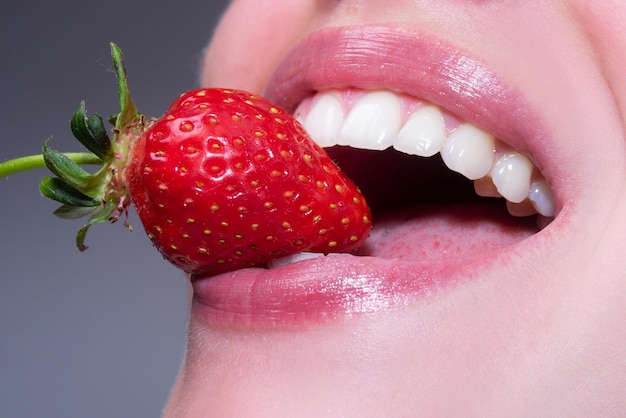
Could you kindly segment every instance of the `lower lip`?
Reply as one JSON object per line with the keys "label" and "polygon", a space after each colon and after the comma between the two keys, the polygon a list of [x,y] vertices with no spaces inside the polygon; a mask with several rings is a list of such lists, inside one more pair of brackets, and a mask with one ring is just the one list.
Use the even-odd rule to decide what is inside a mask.
{"label": "lower lip", "polygon": [[[522,255],[542,234],[535,235],[527,222],[519,223],[504,212],[499,215],[492,213],[479,225],[468,221],[464,224],[458,223],[460,210],[471,219],[485,215],[485,206],[468,207],[464,205],[447,213],[449,219],[455,219],[452,226],[442,226],[445,222],[441,211],[433,211],[422,220],[410,220],[410,227],[396,214],[378,224],[383,232],[374,231],[371,238],[378,246],[370,252],[375,256],[335,255],[304,260],[272,269],[244,269],[212,277],[192,277],[194,292],[194,313],[212,323],[233,327],[299,325],[323,322],[347,315],[374,313],[399,307],[446,289],[487,276],[515,254]],[[442,243],[437,237],[449,238],[454,247],[435,249]],[[400,235],[410,228],[421,232],[413,233],[410,243]],[[385,247],[382,237],[396,244]],[[396,230],[391,237],[385,237],[387,230]]]}
{"label": "lower lip", "polygon": [[192,279],[194,290],[194,311],[212,323],[218,323],[230,326],[287,325],[298,325],[323,322],[344,315],[372,313],[406,304],[419,296],[468,279],[478,274],[478,266],[484,269],[486,260],[447,262],[419,262],[347,255],[339,255],[311,259],[269,270],[261,269],[246,269],[205,279]]}

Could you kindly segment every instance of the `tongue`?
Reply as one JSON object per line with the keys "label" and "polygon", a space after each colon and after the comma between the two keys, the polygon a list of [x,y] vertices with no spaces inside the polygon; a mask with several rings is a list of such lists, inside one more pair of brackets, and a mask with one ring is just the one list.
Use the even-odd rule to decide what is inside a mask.
{"label": "tongue", "polygon": [[386,258],[414,259],[437,259],[469,257],[505,247],[522,240],[538,231],[534,217],[526,218],[515,218],[508,214],[501,201],[493,202],[479,202],[473,201],[447,205],[418,204],[408,208],[399,209],[389,213],[382,213],[374,217],[374,228],[370,237],[364,246],[359,249],[357,255],[365,255]]}

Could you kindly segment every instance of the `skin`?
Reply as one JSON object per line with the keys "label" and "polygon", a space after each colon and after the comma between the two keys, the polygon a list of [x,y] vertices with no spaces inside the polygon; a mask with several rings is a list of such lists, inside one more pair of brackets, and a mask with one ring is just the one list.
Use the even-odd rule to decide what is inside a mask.
{"label": "skin", "polygon": [[207,51],[201,80],[205,86],[226,86],[262,93],[283,56],[304,36],[321,28],[383,23],[401,26],[443,39],[479,59],[523,94],[551,132],[544,145],[558,151],[563,179],[570,191],[555,222],[542,233],[550,234],[546,247],[523,255],[512,254],[508,268],[492,271],[479,279],[397,306],[357,315],[342,315],[330,321],[277,329],[259,327],[237,328],[213,323],[192,309],[187,354],[165,411],[167,417],[221,416],[289,417],[450,416],[620,416],[626,407],[626,326],[626,258],[622,256],[626,242],[626,148],[624,129],[626,118],[626,31],[626,3],[621,0],[444,1],[290,0],[234,0],[227,11]]}

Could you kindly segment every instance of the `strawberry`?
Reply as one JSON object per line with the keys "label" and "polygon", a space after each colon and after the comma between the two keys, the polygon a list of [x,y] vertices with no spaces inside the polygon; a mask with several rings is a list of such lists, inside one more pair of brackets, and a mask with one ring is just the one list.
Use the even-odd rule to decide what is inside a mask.
{"label": "strawberry", "polygon": [[60,217],[71,218],[90,215],[89,222],[78,232],[77,245],[83,251],[85,234],[92,224],[106,220],[115,221],[126,213],[132,201],[148,236],[164,257],[178,267],[189,273],[211,275],[246,267],[261,266],[276,258],[304,251],[325,253],[350,251],[361,245],[369,234],[371,213],[360,191],[309,137],[302,127],[291,115],[262,98],[243,91],[220,89],[198,89],[181,95],[160,119],[147,121],[137,112],[130,96],[121,51],[112,43],[112,55],[118,78],[121,111],[112,119],[114,138],[110,141],[99,115],[87,116],[82,103],[72,119],[72,133],[91,151],[102,160],[103,166],[96,174],[89,174],[66,156],[44,145],[44,159],[55,176],[43,178],[40,188],[44,195],[64,203],[55,213]]}

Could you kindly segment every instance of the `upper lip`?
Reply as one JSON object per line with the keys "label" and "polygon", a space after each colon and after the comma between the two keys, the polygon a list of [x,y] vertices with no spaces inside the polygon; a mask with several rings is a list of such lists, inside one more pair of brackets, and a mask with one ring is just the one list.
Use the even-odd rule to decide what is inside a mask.
{"label": "upper lip", "polygon": [[530,158],[553,188],[557,214],[568,197],[559,180],[567,177],[558,172],[560,168],[559,153],[550,148],[549,134],[542,119],[532,108],[519,90],[506,83],[503,77],[488,67],[484,62],[440,40],[402,28],[387,26],[352,26],[317,30],[309,35],[287,54],[272,76],[264,93],[268,99],[292,112],[301,101],[316,92],[335,88],[384,89],[411,95],[438,105],[461,118],[482,128]]}

